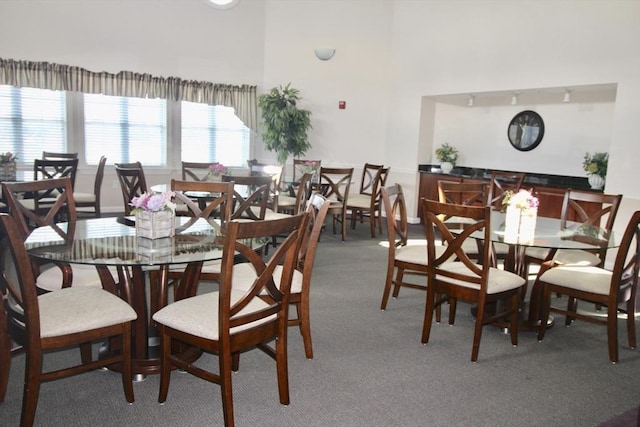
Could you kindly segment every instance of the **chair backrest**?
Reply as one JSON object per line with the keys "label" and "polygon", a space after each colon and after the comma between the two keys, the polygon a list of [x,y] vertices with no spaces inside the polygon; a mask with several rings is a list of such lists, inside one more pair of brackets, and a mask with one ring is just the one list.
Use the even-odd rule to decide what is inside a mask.
{"label": "chair backrest", "polygon": [[[196,181],[182,181],[171,179],[171,190],[175,192],[175,200],[177,204],[184,204],[187,208],[187,214],[192,217],[192,221],[190,221],[184,226],[187,228],[196,221],[201,218],[207,219],[213,217],[221,218],[224,221],[228,220],[231,216],[233,201],[234,182]],[[205,201],[205,205],[202,209],[200,204],[195,202],[186,192],[195,192],[208,193],[207,199],[200,199]]]}
{"label": "chair backrest", "polygon": [[306,173],[302,175],[302,176],[296,188],[296,200],[295,205],[293,210],[293,214],[295,215],[302,212],[306,209],[308,202],[312,193],[312,182],[311,184],[312,174],[310,173]]}
{"label": "chair backrest", "polygon": [[458,204],[468,206],[486,206],[488,203],[488,199],[487,184],[483,183],[468,183],[451,181],[439,180],[438,183],[438,188],[439,202],[442,203]]}
{"label": "chair backrest", "polygon": [[[49,226],[64,238],[73,231],[70,226],[66,231],[55,225],[62,218],[70,224],[76,224],[77,214],[70,178],[64,178],[52,179],[41,181],[13,182],[2,182],[2,193],[8,206],[9,211],[15,222],[19,227],[24,241],[33,227]],[[59,194],[53,203],[40,206],[38,202],[39,194],[45,194],[54,190]],[[33,205],[29,206],[27,202],[33,201]],[[36,197],[31,199],[28,197]]]}
{"label": "chair backrest", "polygon": [[16,222],[14,217],[2,212],[0,220],[5,237],[0,244],[0,273],[2,277],[0,284],[4,306],[2,316],[6,315],[7,331],[15,342],[22,346],[30,345],[32,349],[41,349],[39,311],[36,282],[30,259],[25,247],[23,237],[20,231],[20,225]]}
{"label": "chair backrest", "polygon": [[354,168],[331,168],[321,167],[321,173],[318,193],[331,200],[342,202],[348,198]]}
{"label": "chair backrest", "polygon": [[377,208],[381,202],[381,190],[386,184],[387,179],[389,175],[390,167],[381,167],[376,173],[373,185],[371,189],[371,209]]}
{"label": "chair backrest", "polygon": [[270,193],[269,207],[275,211],[277,210],[278,197],[284,171],[284,167],[282,165],[276,164],[263,163],[259,162],[255,159],[247,161],[252,176],[253,175],[267,175],[272,177],[273,179],[271,186]]}
{"label": "chair backrest", "polygon": [[317,160],[297,159],[293,158],[293,182],[297,182],[306,173],[311,173],[315,172],[319,177],[319,172],[321,165],[321,160]]}
{"label": "chair backrest", "polygon": [[[486,292],[489,268],[493,265],[493,257],[490,245],[483,245],[482,253],[479,260],[470,258],[464,248],[470,246],[464,242],[470,240],[475,247],[476,239],[470,235],[476,236],[481,235],[485,242],[490,241],[490,206],[468,206],[437,202],[422,198],[424,223],[427,239],[427,266],[429,281],[437,276],[447,278],[451,281],[462,281],[475,284],[480,288],[480,292]],[[463,221],[464,227],[453,232],[442,218],[457,217],[467,219]],[[454,257],[468,269],[450,269],[442,268],[443,264],[451,262]],[[436,246],[441,246],[441,241],[446,249],[442,251],[436,251]]]}
{"label": "chair backrest", "polygon": [[[77,173],[78,159],[57,160],[43,159],[34,159],[34,168],[33,175],[35,180],[44,180],[69,177],[71,181],[72,189],[75,185],[76,173]],[[55,194],[47,194],[42,197],[44,198],[55,197]]]}
{"label": "chair backrest", "polygon": [[51,152],[43,151],[42,154],[42,159],[77,159],[78,157],[78,153],[67,153]]}
{"label": "chair backrest", "polygon": [[309,214],[309,231],[303,238],[298,258],[298,268],[305,275],[310,275],[312,271],[316,250],[318,245],[319,239],[330,204],[330,201],[317,193],[313,193],[308,201],[307,213]]}
{"label": "chair backrest", "polygon": [[129,215],[132,209],[132,208],[129,204],[133,198],[139,196],[147,191],[147,186],[143,168],[140,162],[136,162],[132,163],[115,163],[114,166],[120,185],[124,206],[124,214]]}
{"label": "chair backrest", "polygon": [[104,155],[99,158],[98,167],[96,172],[96,176],[94,182],[94,194],[96,199],[96,203],[97,209],[99,212],[100,200],[101,188],[102,186],[107,158]]}
{"label": "chair backrest", "polygon": [[489,192],[489,204],[495,208],[502,209],[502,200],[504,199],[506,191],[518,192],[522,186],[526,175],[525,173],[505,172],[497,172],[495,171],[491,173]]}
{"label": "chair backrest", "polygon": [[623,235],[615,260],[613,270],[611,288],[609,293],[616,296],[616,302],[620,302],[632,298],[636,297],[638,283],[640,272],[640,211],[636,211],[631,217]]}
{"label": "chair backrest", "polygon": [[[229,345],[231,329],[242,330],[233,334],[237,337],[245,335],[247,339],[257,339],[250,336],[252,328],[271,330],[272,334],[286,341],[289,299],[292,275],[295,268],[301,243],[308,226],[308,216],[306,212],[299,215],[272,220],[243,222],[231,221],[227,223],[224,239],[223,255],[219,283],[219,332],[220,342]],[[233,281],[233,270],[236,263],[236,254],[243,256],[252,264],[258,274],[250,287],[243,286],[243,291],[234,290]],[[242,243],[249,239],[274,236],[274,234],[287,236],[266,263],[261,255],[252,248]],[[243,310],[259,298],[267,303],[259,311],[249,310],[250,314],[243,314]],[[278,264],[283,265],[278,287],[274,281],[274,270]],[[264,341],[265,337],[261,335],[257,341]],[[277,323],[277,327],[268,326]]]}
{"label": "chair backrest", "polygon": [[234,198],[231,219],[236,219],[243,218],[255,220],[264,220],[271,187],[273,182],[273,177],[269,176],[238,176],[222,175],[222,182],[234,182],[234,191],[233,189]]}
{"label": "chair backrest", "polygon": [[198,181],[206,181],[209,173],[211,171],[210,166],[213,164],[219,164],[216,162],[212,163],[194,162],[188,162],[182,161],[182,180],[185,181],[189,180]]}
{"label": "chair backrest", "polygon": [[387,233],[389,244],[390,258],[392,261],[395,248],[407,245],[409,232],[408,227],[406,203],[401,185],[397,183],[391,186],[381,188],[381,193],[385,214]]}
{"label": "chair backrest", "polygon": [[383,168],[383,164],[377,165],[375,164],[365,163],[363,168],[360,185],[359,192],[360,194],[364,194],[371,195],[374,190],[373,186],[374,187],[379,169]]}

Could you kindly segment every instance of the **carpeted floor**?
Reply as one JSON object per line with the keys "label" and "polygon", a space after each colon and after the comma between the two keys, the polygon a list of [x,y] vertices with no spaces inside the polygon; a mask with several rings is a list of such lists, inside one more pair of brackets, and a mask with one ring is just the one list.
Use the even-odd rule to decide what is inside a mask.
{"label": "carpeted floor", "polygon": [[[533,332],[520,332],[518,347],[511,347],[509,337],[493,326],[484,328],[478,363],[470,363],[473,323],[468,304],[459,304],[455,326],[434,324],[429,345],[420,344],[424,305],[424,291],[404,290],[398,299],[391,300],[386,311],[379,309],[386,268],[386,249],[380,242],[386,238],[370,239],[367,225],[360,225],[343,243],[327,229],[322,236],[315,266],[311,298],[315,359],[306,361],[299,332],[291,328],[289,335],[290,406],[279,405],[274,362],[258,350],[242,354],[240,370],[233,376],[236,425],[242,426],[598,426],[640,405],[640,351],[628,349],[623,321],[620,330],[620,362],[614,365],[608,362],[605,327],[578,321],[569,328],[556,324],[540,343]],[[223,425],[219,386],[174,371],[166,404],[157,404],[158,375],[135,384],[136,403],[127,406],[118,374],[107,371],[96,371],[42,385],[36,418],[39,426],[188,426]],[[14,357],[6,401],[0,405],[0,425],[19,425],[24,355]],[[46,359],[47,368],[80,357],[75,349],[51,355]],[[206,354],[198,363],[216,366],[217,358]],[[213,288],[210,284],[203,286],[203,291]],[[414,227],[419,238],[421,228]],[[635,424],[606,424],[612,426]]]}

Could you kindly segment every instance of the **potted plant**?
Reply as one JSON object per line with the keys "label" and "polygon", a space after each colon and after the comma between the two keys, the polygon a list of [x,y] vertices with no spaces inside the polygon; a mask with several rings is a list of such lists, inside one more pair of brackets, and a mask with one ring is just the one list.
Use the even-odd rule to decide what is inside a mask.
{"label": "potted plant", "polygon": [[267,149],[277,153],[279,163],[284,166],[289,155],[299,156],[304,155],[311,146],[308,140],[307,133],[312,126],[310,121],[311,111],[298,108],[299,96],[299,90],[291,87],[289,82],[285,87],[280,86],[272,89],[267,93],[258,96],[258,106],[262,109],[263,140]]}
{"label": "potted plant", "polygon": [[590,186],[594,189],[601,189],[604,185],[607,172],[608,162],[608,153],[602,152],[597,152],[592,155],[587,152],[583,159],[583,169],[587,172]]}
{"label": "potted plant", "polygon": [[448,173],[453,169],[459,156],[457,149],[447,143],[445,143],[435,150],[436,157],[441,163],[440,165],[443,172]]}

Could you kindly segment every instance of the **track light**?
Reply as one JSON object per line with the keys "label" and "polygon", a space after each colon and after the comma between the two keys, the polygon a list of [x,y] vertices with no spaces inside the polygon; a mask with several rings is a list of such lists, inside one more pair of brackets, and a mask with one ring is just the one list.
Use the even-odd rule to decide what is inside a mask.
{"label": "track light", "polygon": [[567,89],[565,89],[565,92],[563,100],[564,103],[568,103],[571,102],[571,91]]}
{"label": "track light", "polygon": [[473,95],[469,95],[468,103],[468,107],[473,107],[475,102],[474,101],[474,97]]}
{"label": "track light", "polygon": [[517,105],[518,103],[518,94],[517,92],[513,94],[511,100],[511,105]]}

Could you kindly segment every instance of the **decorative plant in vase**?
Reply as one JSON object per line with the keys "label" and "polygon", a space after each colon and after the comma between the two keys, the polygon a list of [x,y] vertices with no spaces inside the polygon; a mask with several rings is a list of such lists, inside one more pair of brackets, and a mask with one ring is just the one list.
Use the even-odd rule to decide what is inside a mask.
{"label": "decorative plant in vase", "polygon": [[459,156],[459,153],[457,149],[447,143],[445,143],[435,150],[436,157],[441,163],[440,165],[443,172],[448,173],[453,169]]}
{"label": "decorative plant in vase", "polygon": [[206,177],[207,180],[219,180],[221,176],[222,175],[226,173],[227,173],[227,169],[223,164],[219,163],[214,163],[209,166],[209,171]]}
{"label": "decorative plant in vase", "polygon": [[258,96],[258,105],[262,111],[262,123],[263,129],[262,138],[268,151],[276,151],[279,164],[284,166],[290,154],[297,156],[304,155],[311,146],[307,137],[308,130],[312,128],[310,119],[311,115],[310,111],[298,108],[299,96],[299,90],[291,87],[289,82],[286,86],[273,88],[267,93]]}
{"label": "decorative plant in vase", "polygon": [[173,236],[175,232],[175,222],[174,218],[176,205],[172,200],[175,195],[173,191],[161,193],[144,193],[132,199],[129,205],[133,207],[131,213],[135,215],[136,236],[150,239],[154,239]]}
{"label": "decorative plant in vase", "polygon": [[602,152],[596,152],[592,155],[587,152],[583,159],[583,169],[587,172],[590,186],[595,189],[600,189],[604,186],[608,165],[608,153]]}
{"label": "decorative plant in vase", "polygon": [[515,193],[510,190],[506,191],[502,203],[506,207],[505,228],[505,232],[504,239],[506,243],[531,244],[534,239],[539,199],[533,195],[531,191],[522,189]]}
{"label": "decorative plant in vase", "polygon": [[16,173],[17,169],[16,164],[17,157],[11,152],[7,152],[0,155],[0,180],[5,181],[16,181]]}

